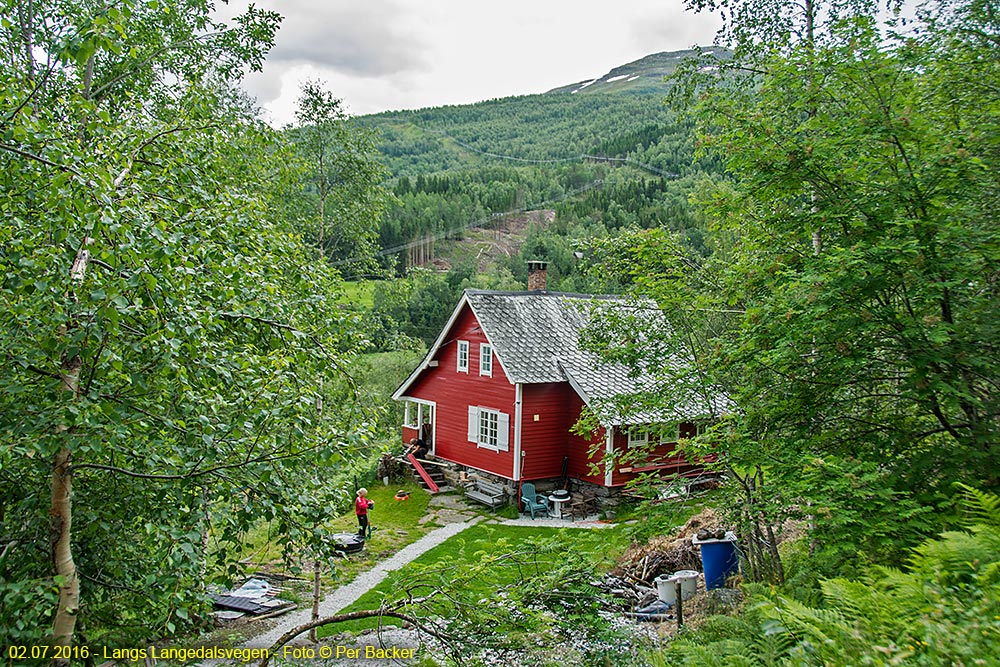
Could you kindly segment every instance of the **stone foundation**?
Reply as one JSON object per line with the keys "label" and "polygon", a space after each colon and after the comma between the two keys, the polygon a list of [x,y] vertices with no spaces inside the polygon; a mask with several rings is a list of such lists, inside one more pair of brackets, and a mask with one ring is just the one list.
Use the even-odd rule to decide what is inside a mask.
{"label": "stone foundation", "polygon": [[[449,484],[457,489],[462,490],[476,478],[484,479],[494,483],[503,485],[512,500],[519,500],[519,483],[476,469],[437,459],[433,459],[438,465]],[[594,495],[600,510],[615,510],[621,502],[622,488],[610,488],[578,479],[569,479],[569,491],[573,493],[587,492]],[[562,486],[562,478],[549,478],[538,480],[525,480],[534,484],[537,492],[546,496]]]}

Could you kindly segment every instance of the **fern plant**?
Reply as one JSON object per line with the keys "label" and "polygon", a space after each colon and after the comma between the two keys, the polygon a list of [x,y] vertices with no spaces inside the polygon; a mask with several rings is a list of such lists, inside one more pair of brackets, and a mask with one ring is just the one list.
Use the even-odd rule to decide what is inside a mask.
{"label": "fern plant", "polygon": [[972,523],[965,531],[950,531],[913,549],[906,571],[890,568],[874,568],[869,576],[857,579],[833,579],[822,582],[823,604],[809,605],[778,595],[767,596],[764,587],[755,587],[752,595],[759,600],[741,619],[711,620],[699,630],[681,635],[650,661],[654,665],[744,665],[758,667],[804,667],[917,665],[923,667],[968,666],[1000,667],[1000,496],[964,487],[962,499]]}

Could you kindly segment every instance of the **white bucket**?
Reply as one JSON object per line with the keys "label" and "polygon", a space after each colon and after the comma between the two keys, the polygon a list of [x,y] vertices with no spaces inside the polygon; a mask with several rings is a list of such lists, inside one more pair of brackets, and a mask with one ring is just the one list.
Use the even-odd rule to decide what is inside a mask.
{"label": "white bucket", "polygon": [[694,595],[697,591],[697,585],[700,572],[692,570],[682,570],[674,573],[671,578],[672,581],[680,580],[681,584],[681,589],[682,599],[686,600]]}
{"label": "white bucket", "polygon": [[675,582],[672,575],[660,575],[653,580],[657,588],[659,600],[667,604],[676,604],[676,599]]}

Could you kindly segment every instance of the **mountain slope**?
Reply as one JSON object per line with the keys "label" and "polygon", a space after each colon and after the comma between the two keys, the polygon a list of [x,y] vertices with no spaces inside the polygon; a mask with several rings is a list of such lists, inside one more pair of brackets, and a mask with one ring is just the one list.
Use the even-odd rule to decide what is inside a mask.
{"label": "mountain slope", "polygon": [[[699,177],[715,167],[695,161],[691,128],[677,120],[663,102],[666,86],[661,79],[694,51],[655,54],[617,68],[576,94],[580,86],[566,86],[548,93],[491,100],[473,104],[381,113],[352,120],[381,134],[379,149],[391,175],[389,184],[401,203],[382,222],[380,234],[384,264],[402,272],[411,265],[453,267],[473,258],[480,268],[499,261],[520,277],[520,254],[529,253],[536,259],[550,259],[554,265],[553,279],[574,274],[574,247],[580,239],[612,235],[630,227],[666,226],[684,233],[697,248],[702,241],[687,199]],[[498,240],[511,229],[524,240],[480,245],[471,254],[461,250],[464,237],[475,238],[474,229],[495,230]],[[542,210],[555,211],[550,225],[514,225],[511,217]],[[572,288],[585,289],[579,281]]]}
{"label": "mountain slope", "polygon": [[[582,156],[618,157],[634,149],[642,139],[648,142],[666,134],[687,134],[687,129],[678,127],[663,101],[669,85],[662,78],[672,73],[685,58],[695,55],[695,50],[657,53],[615,68],[598,79],[563,86],[543,94],[500,98],[472,104],[389,112],[359,117],[353,122],[377,129],[383,135],[380,149],[393,177],[425,175],[441,171],[466,169],[487,164],[541,165],[582,160]],[[685,166],[656,160],[648,165],[667,174],[683,174]]]}
{"label": "mountain slope", "polygon": [[[663,78],[672,75],[683,60],[697,56],[700,51],[696,49],[685,50],[652,54],[627,64],[616,67],[602,76],[553,89],[548,94],[561,93],[584,94],[633,92],[665,94],[669,86]],[[704,48],[701,52],[705,54],[723,53],[720,49]]]}

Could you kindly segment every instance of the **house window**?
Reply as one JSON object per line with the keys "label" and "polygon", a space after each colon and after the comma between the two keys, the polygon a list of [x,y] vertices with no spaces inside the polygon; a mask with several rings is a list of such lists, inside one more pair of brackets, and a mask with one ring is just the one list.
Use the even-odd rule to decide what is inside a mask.
{"label": "house window", "polygon": [[628,445],[632,447],[644,446],[652,442],[662,445],[667,444],[677,443],[682,436],[683,432],[679,423],[662,423],[639,426],[632,426],[628,428]]}
{"label": "house window", "polygon": [[704,420],[699,420],[693,423],[693,431],[688,437],[695,437],[703,435],[706,433],[709,427],[709,423]]}
{"label": "house window", "polygon": [[432,414],[433,406],[428,404],[421,403],[407,399],[404,403],[404,426],[410,428],[417,429],[423,424],[432,422]]}
{"label": "house window", "polygon": [[661,444],[678,443],[682,436],[681,423],[673,423],[671,424],[665,424],[661,426],[660,438],[659,440]]}
{"label": "house window", "polygon": [[477,447],[499,451],[509,451],[509,414],[492,409],[474,406],[469,406],[468,441],[476,443]]}
{"label": "house window", "polygon": [[457,372],[469,373],[469,342],[460,340],[457,344]]}
{"label": "house window", "polygon": [[632,426],[627,429],[628,439],[627,441],[628,447],[644,447],[648,444],[649,432],[646,427]]}
{"label": "house window", "polygon": [[480,376],[492,376],[492,350],[490,344],[480,344]]}
{"label": "house window", "polygon": [[411,428],[417,428],[419,425],[419,404],[412,401],[404,401],[404,426]]}
{"label": "house window", "polygon": [[704,419],[692,422],[687,422],[676,425],[676,440],[678,441],[682,438],[692,438],[703,435],[706,431],[709,424]]}
{"label": "house window", "polygon": [[494,411],[486,410],[480,410],[479,417],[479,429],[478,444],[484,447],[497,449],[499,413]]}

